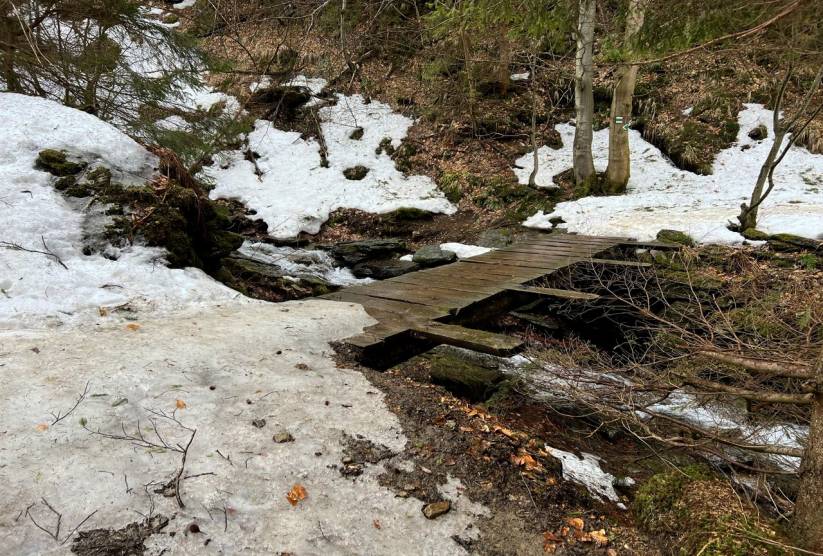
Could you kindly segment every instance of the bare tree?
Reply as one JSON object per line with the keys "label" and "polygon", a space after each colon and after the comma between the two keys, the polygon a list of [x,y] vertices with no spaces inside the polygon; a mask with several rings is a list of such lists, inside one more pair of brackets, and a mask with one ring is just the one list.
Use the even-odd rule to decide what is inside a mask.
{"label": "bare tree", "polygon": [[[611,113],[609,128],[609,160],[605,178],[602,188],[602,193],[615,194],[624,192],[630,176],[630,153],[628,129],[632,114],[632,105],[639,66],[629,60],[626,64],[619,66],[616,72],[614,89],[612,98]],[[624,48],[629,51],[629,57],[632,57],[631,51],[644,22],[647,0],[630,0],[626,19],[624,35]]]}
{"label": "bare tree", "polygon": [[774,172],[791,148],[809,125],[823,110],[823,102],[809,114],[806,114],[823,78],[823,65],[821,65],[811,85],[805,94],[797,110],[793,116],[785,118],[781,117],[786,90],[790,82],[793,72],[793,67],[789,68],[778,90],[774,106],[773,123],[774,139],[770,150],[762,166],[755,184],[750,201],[741,205],[741,211],[738,217],[739,229],[743,231],[756,228],[759,208],[775,187]]}
{"label": "bare tree", "polygon": [[575,99],[576,123],[573,150],[573,169],[575,181],[578,185],[590,184],[596,177],[592,153],[594,104],[593,93],[593,57],[596,8],[596,0],[579,0],[578,24],[576,33],[577,47],[575,61]]}

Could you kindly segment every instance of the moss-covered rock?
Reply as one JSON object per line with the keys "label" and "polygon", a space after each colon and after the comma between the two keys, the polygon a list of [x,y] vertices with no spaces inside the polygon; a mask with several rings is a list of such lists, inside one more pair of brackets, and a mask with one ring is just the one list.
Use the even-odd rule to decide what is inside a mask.
{"label": "moss-covered rock", "polygon": [[656,238],[660,241],[668,242],[688,246],[694,246],[695,244],[694,240],[687,234],[680,231],[667,229],[663,229],[657,233]]}
{"label": "moss-covered rock", "polygon": [[44,149],[39,153],[35,164],[37,168],[48,172],[57,177],[64,177],[79,174],[87,167],[86,163],[70,161],[66,152],[64,151],[52,149]]}
{"label": "moss-covered rock", "polygon": [[791,234],[782,233],[770,235],[768,239],[769,246],[775,251],[792,252],[807,250],[812,251],[823,250],[823,241],[803,237]]}
{"label": "moss-covered rock", "polygon": [[430,356],[431,363],[430,376],[432,382],[442,386],[457,396],[463,397],[473,402],[485,401],[492,397],[500,388],[505,379],[504,375],[497,369],[486,367],[474,362],[461,358],[458,354],[445,351],[438,351]]}
{"label": "moss-covered rock", "polygon": [[349,180],[358,181],[362,180],[369,172],[369,168],[361,165],[358,165],[353,167],[345,169],[343,172],[344,177]]}

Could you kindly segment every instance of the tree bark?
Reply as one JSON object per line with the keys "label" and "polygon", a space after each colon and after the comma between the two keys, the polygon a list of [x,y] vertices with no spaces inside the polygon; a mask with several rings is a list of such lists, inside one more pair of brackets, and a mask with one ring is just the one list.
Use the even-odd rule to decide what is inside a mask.
{"label": "tree bark", "polygon": [[809,433],[800,471],[800,483],[792,521],[792,526],[796,541],[805,549],[816,552],[823,552],[823,351],[820,352],[815,370],[818,387],[813,406]]}
{"label": "tree bark", "polygon": [[[617,70],[615,87],[613,93],[609,131],[609,159],[605,181],[601,192],[607,194],[619,194],[625,192],[630,175],[630,151],[628,125],[631,119],[633,98],[639,66],[635,65],[621,65]],[[624,48],[630,52],[643,25],[645,16],[646,0],[630,0],[626,21],[624,40]]]}
{"label": "tree bark", "polygon": [[578,185],[590,184],[596,177],[592,154],[593,122],[594,103],[593,96],[593,59],[594,29],[596,10],[596,0],[579,0],[579,5],[575,78],[575,98],[576,124],[573,151],[573,169],[575,180]]}

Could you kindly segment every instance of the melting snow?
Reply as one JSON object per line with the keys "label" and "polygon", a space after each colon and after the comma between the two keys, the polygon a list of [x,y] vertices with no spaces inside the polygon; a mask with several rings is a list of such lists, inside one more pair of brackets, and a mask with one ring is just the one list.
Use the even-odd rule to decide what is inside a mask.
{"label": "melting snow", "polygon": [[[714,164],[714,175],[702,176],[677,169],[658,149],[645,141],[637,131],[630,130],[632,174],[626,195],[606,197],[587,197],[574,201],[559,203],[551,214],[539,212],[525,222],[526,227],[551,228],[550,218],[562,217],[565,223],[559,226],[573,232],[597,235],[628,236],[643,240],[654,238],[660,229],[677,229],[702,242],[741,243],[742,236],[725,228],[728,222],[736,220],[740,204],[748,201],[761,166],[772,143],[772,112],[757,104],[747,104],[738,117],[740,130],[735,144],[718,154]],[[771,233],[791,233],[814,238],[823,235],[823,155],[814,155],[799,147],[794,146],[775,172],[776,188],[762,206],[758,228]],[[563,140],[563,147],[557,151],[545,146],[538,150],[539,168],[536,180],[539,186],[552,188],[552,177],[571,167],[574,126],[564,124],[556,127]],[[593,146],[595,166],[598,171],[605,171],[608,159],[608,128],[595,133]],[[527,183],[532,167],[532,153],[518,159],[514,170],[521,183]],[[769,132],[769,139],[756,141],[748,137],[749,131],[761,123]]]}
{"label": "melting snow", "polygon": [[469,258],[487,253],[493,250],[492,248],[478,246],[459,243],[444,243],[440,245],[440,249],[454,252],[459,258]]}
{"label": "melting snow", "polygon": [[[411,119],[392,111],[391,107],[376,101],[367,102],[360,95],[346,96],[338,93],[336,105],[320,108],[321,127],[327,147],[329,168],[321,167],[320,144],[314,139],[302,139],[299,133],[279,130],[268,121],[258,120],[248,138],[249,148],[259,155],[255,164],[262,174],[259,178],[254,163],[247,161],[242,151],[223,153],[222,160],[205,171],[217,184],[211,194],[213,198],[238,198],[251,208],[268,224],[270,235],[280,238],[292,237],[301,232],[317,233],[332,211],[342,208],[353,208],[375,213],[384,213],[404,207],[409,207],[450,214],[457,210],[445,198],[430,178],[423,176],[406,176],[396,169],[393,161],[387,153],[375,153],[384,138],[397,148],[413,123]],[[345,170],[360,165],[370,170],[362,180],[349,180],[342,174]],[[318,80],[300,82],[316,91],[323,88]],[[363,128],[362,138],[353,140],[350,136],[357,127]]]}
{"label": "melting snow", "polygon": [[348,268],[337,267],[332,257],[324,251],[318,250],[298,249],[287,247],[278,247],[268,243],[252,242],[246,241],[239,250],[240,253],[250,258],[279,267],[285,274],[298,277],[303,276],[319,277],[333,285],[345,286],[360,283],[370,283],[371,279],[357,279]]}

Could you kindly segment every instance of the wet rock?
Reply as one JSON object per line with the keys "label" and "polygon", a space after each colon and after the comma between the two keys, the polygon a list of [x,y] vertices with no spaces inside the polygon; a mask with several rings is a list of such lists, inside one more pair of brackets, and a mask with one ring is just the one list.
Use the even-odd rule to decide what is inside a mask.
{"label": "wet rock", "polygon": [[413,256],[413,262],[418,264],[423,267],[432,267],[450,263],[457,260],[457,256],[454,252],[442,249],[436,245],[428,245],[419,249]]}
{"label": "wet rock", "polygon": [[343,174],[346,179],[354,181],[358,181],[364,179],[369,172],[369,168],[359,165],[354,167],[348,168],[343,171]]}
{"label": "wet rock", "polygon": [[332,247],[331,253],[334,258],[346,265],[354,265],[361,262],[372,259],[383,259],[390,258],[397,254],[402,254],[408,252],[405,243],[397,239],[372,239],[370,240],[350,241],[338,243]]}
{"label": "wet rock", "polygon": [[675,230],[663,229],[658,232],[656,238],[660,241],[675,243],[687,246],[694,246],[695,244],[692,238],[687,234],[683,232]]}
{"label": "wet rock", "polygon": [[512,230],[507,228],[500,228],[483,231],[478,237],[475,243],[480,246],[492,248],[504,248],[512,244],[514,241]]}
{"label": "wet rock", "polygon": [[450,510],[450,502],[446,500],[436,502],[427,504],[422,508],[422,512],[427,519],[435,519],[449,512]]}
{"label": "wet rock", "polygon": [[363,262],[352,267],[352,273],[359,278],[371,278],[381,280],[396,277],[419,269],[419,265],[415,262],[396,259],[383,259]]}
{"label": "wet rock", "polygon": [[765,125],[761,124],[749,131],[748,136],[752,139],[758,141],[768,138],[768,131]]}

